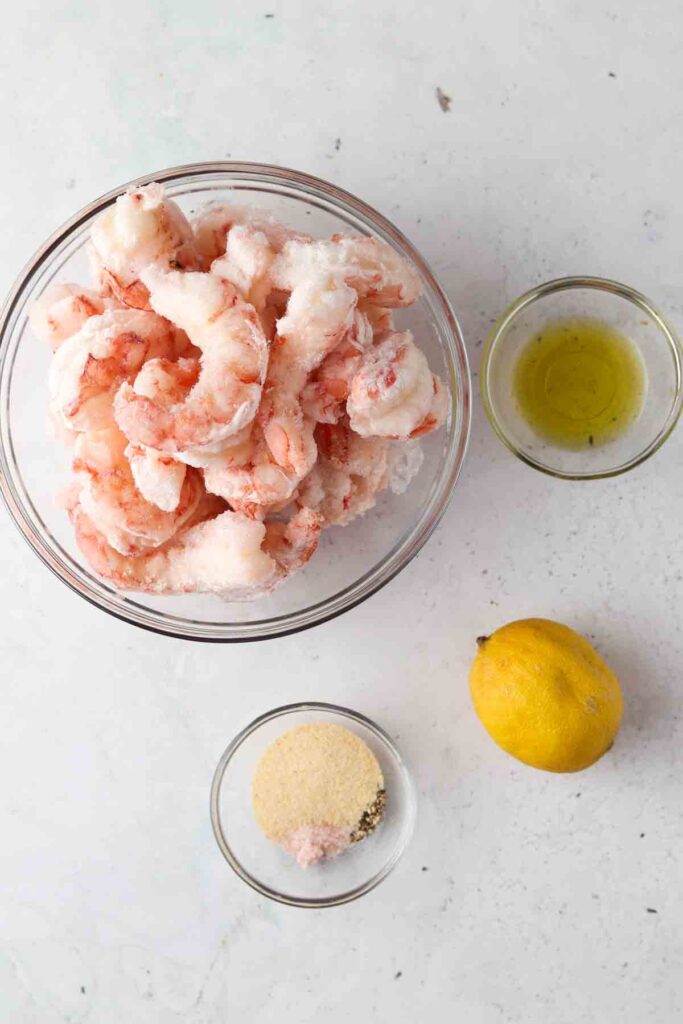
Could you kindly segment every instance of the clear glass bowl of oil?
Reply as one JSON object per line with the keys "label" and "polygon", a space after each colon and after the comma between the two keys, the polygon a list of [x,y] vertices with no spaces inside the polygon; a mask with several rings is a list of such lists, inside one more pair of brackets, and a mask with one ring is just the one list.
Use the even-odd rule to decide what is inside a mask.
{"label": "clear glass bowl of oil", "polygon": [[480,377],[482,397],[489,420],[501,440],[524,462],[546,473],[569,479],[592,479],[615,475],[631,469],[658,450],[674,428],[681,412],[683,351],[672,326],[648,299],[629,287],[607,279],[588,277],[569,277],[545,283],[521,296],[505,311],[493,329],[484,354]]}

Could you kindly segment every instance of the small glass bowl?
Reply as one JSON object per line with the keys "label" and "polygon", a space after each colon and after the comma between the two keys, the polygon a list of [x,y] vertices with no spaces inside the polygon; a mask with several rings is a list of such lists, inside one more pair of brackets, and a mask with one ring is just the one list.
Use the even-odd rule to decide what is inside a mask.
{"label": "small glass bowl", "polygon": [[[417,804],[416,792],[407,766],[390,738],[381,728],[361,714],[339,706],[323,703],[305,702],[276,708],[257,718],[234,738],[220,759],[212,783],[210,804],[212,825],[217,842],[226,860],[240,878],[258,892],[278,902],[293,906],[313,908],[336,906],[353,900],[372,890],[389,875],[406,849],[414,828]],[[320,722],[337,724],[356,734],[374,752],[383,773],[386,792],[385,814],[373,833],[333,859],[304,869],[285,851],[262,834],[254,817],[251,801],[251,785],[256,766],[268,747],[285,732],[300,725]]]}
{"label": "small glass bowl", "polygon": [[388,221],[362,201],[331,184],[293,170],[255,163],[217,162],[177,167],[143,176],[128,185],[162,182],[168,195],[189,215],[211,200],[253,204],[306,233],[323,238],[338,232],[380,237],[413,266],[422,281],[423,293],[413,307],[396,311],[397,327],[412,330],[435,372],[440,375],[452,401],[444,428],[421,441],[424,458],[421,469],[404,494],[382,493],[375,508],[346,527],[325,530],[315,556],[302,571],[265,598],[247,602],[227,602],[209,593],[168,596],[120,593],[93,572],[78,550],[67,516],[55,500],[67,481],[69,455],[47,436],[49,346],[39,343],[28,328],[27,311],[51,283],[89,281],[87,246],[92,221],[129,186],[123,185],[82,209],[50,237],[22,271],[0,312],[0,492],[18,528],[41,560],[74,591],[103,610],[137,626],[180,638],[227,642],[264,639],[296,632],[337,616],[372,595],[405,567],[426,542],[446,509],[465,457],[470,423],[470,379],[463,337],[447,299],[424,260],[406,238]]}
{"label": "small glass bowl", "polygon": [[[683,351],[673,328],[651,302],[632,288],[608,279],[581,276],[554,280],[528,291],[509,306],[493,328],[484,353],[480,375],[482,399],[490,422],[498,436],[516,456],[532,467],[559,478],[572,479],[598,479],[617,475],[637,466],[659,449],[672,432],[681,412]],[[519,408],[513,392],[514,369],[521,351],[532,336],[548,324],[569,317],[589,317],[603,321],[629,338],[640,354],[646,375],[646,392],[641,413],[622,435],[607,444],[579,450],[564,448],[543,439],[530,426]]]}

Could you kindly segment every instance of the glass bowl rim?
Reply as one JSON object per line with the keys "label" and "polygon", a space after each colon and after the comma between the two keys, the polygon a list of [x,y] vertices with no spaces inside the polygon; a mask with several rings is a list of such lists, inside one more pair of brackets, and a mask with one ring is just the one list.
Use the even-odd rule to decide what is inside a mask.
{"label": "glass bowl rim", "polygon": [[[597,480],[618,476],[640,465],[659,450],[672,433],[679,419],[683,402],[683,348],[675,330],[659,308],[636,289],[609,278],[579,275],[557,278],[529,289],[507,306],[490,331],[481,361],[480,378],[481,397],[488,420],[497,436],[514,455],[527,465],[557,479],[576,480]],[[641,452],[619,465],[597,472],[572,472],[559,470],[535,459],[516,445],[508,436],[502,422],[496,414],[490,395],[489,372],[494,349],[501,343],[515,318],[529,305],[554,293],[573,289],[592,289],[607,292],[625,299],[648,315],[656,324],[667,343],[674,362],[676,378],[676,388],[671,408],[664,424],[655,437]]]}
{"label": "glass bowl rim", "polygon": [[[258,893],[276,902],[290,906],[311,909],[339,906],[353,901],[377,887],[393,870],[401,859],[413,836],[417,814],[417,791],[409,766],[386,731],[365,715],[343,706],[325,702],[303,701],[279,706],[258,716],[236,734],[220,757],[212,779],[210,794],[210,818],[215,839],[224,858],[238,877]],[[225,836],[219,806],[221,786],[232,757],[247,739],[267,723],[301,712],[318,712],[346,718],[366,728],[388,748],[398,767],[409,796],[407,817],[403,839],[380,870],[365,882],[341,894],[330,897],[300,898],[281,893],[261,882],[244,867],[232,850]]]}
{"label": "glass bowl rim", "polygon": [[[408,527],[397,544],[372,567],[339,591],[303,609],[240,623],[223,623],[167,613],[155,609],[119,606],[99,580],[99,590],[79,577],[34,524],[34,513],[15,484],[12,471],[13,451],[5,409],[0,409],[0,494],[13,522],[41,561],[73,591],[93,605],[120,620],[155,633],[182,639],[221,643],[252,642],[289,635],[333,619],[366,600],[391,581],[424,546],[446,511],[465,459],[471,429],[472,401],[471,378],[462,330],[446,296],[426,261],[403,233],[378,211],[352,194],[324,180],[293,169],[262,163],[235,161],[210,161],[175,166],[137,177],[90,202],[57,228],[21,269],[0,310],[0,397],[8,399],[13,361],[7,369],[6,328],[28,284],[58,246],[85,221],[109,205],[126,189],[154,182],[170,183],[187,178],[198,180],[224,175],[226,189],[235,180],[292,188],[300,199],[312,201],[318,193],[330,204],[330,209],[351,212],[369,229],[373,229],[416,265],[448,329],[438,331],[438,340],[448,363],[450,391],[455,400],[453,384],[457,384],[458,405],[453,412],[452,444],[447,445],[429,503],[418,520]],[[83,562],[71,558],[79,571]]]}

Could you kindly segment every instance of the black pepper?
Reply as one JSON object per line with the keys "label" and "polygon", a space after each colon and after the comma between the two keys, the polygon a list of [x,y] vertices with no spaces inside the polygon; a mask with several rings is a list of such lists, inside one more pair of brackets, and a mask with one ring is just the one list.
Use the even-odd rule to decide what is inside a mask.
{"label": "black pepper", "polygon": [[364,811],[356,827],[351,834],[350,839],[351,843],[359,842],[368,836],[376,827],[383,815],[386,802],[386,790],[380,789],[371,805]]}

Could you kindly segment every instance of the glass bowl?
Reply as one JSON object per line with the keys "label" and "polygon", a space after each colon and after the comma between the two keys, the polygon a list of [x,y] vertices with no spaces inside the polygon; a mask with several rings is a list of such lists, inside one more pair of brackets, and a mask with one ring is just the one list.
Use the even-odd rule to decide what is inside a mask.
{"label": "glass bowl", "polygon": [[[492,330],[484,353],[480,375],[482,397],[489,420],[500,439],[525,463],[552,476],[569,479],[596,479],[618,475],[638,465],[659,449],[672,432],[680,415],[682,395],[681,386],[682,349],[673,328],[651,302],[632,288],[607,279],[592,277],[566,277],[538,286],[520,297],[507,308]],[[588,317],[602,321],[628,338],[640,354],[646,378],[646,390],[641,413],[622,434],[607,443],[577,450],[561,447],[540,437],[524,418],[513,392],[513,375],[520,352],[529,340],[547,324],[570,317]]]}
{"label": "glass bowl", "polygon": [[[375,888],[395,867],[409,842],[414,828],[417,804],[415,789],[408,768],[389,736],[376,724],[356,712],[332,704],[306,702],[280,707],[260,716],[234,738],[220,759],[211,788],[211,820],[216,840],[226,860],[241,879],[261,894],[287,905],[313,908],[339,905],[353,900]],[[261,833],[254,817],[251,802],[251,783],[256,766],[268,747],[285,732],[300,725],[319,722],[331,723],[345,727],[365,742],[375,755],[383,772],[386,791],[386,812],[373,833],[332,860],[303,869],[291,856]]]}
{"label": "glass bowl", "polygon": [[383,494],[374,510],[345,528],[325,530],[318,552],[304,570],[266,598],[254,602],[228,603],[213,595],[159,596],[120,594],[90,571],[78,552],[67,517],[54,499],[66,481],[68,456],[48,436],[46,425],[49,349],[34,339],[27,323],[27,308],[53,282],[89,280],[85,246],[92,221],[129,186],[118,188],[81,210],[49,239],[23,269],[0,314],[0,489],[14,521],[42,561],[73,590],[104,610],[126,621],[161,633],[190,639],[220,641],[255,640],[297,631],[333,617],[364,600],[395,576],[418,552],[442,517],[465,457],[470,420],[470,379],[461,331],[446,298],[425,261],[399,231],[366,204],[334,186],[299,172],[260,164],[223,162],[184,166],[146,175],[129,184],[163,183],[168,193],[188,214],[210,200],[235,199],[267,209],[294,227],[322,237],[340,231],[378,236],[413,264],[423,283],[423,295],[415,306],[397,313],[398,326],[412,329],[433,368],[448,387],[452,403],[445,427],[423,442],[424,463],[404,495]]}

